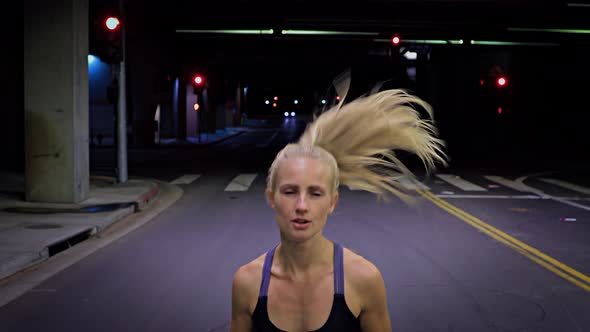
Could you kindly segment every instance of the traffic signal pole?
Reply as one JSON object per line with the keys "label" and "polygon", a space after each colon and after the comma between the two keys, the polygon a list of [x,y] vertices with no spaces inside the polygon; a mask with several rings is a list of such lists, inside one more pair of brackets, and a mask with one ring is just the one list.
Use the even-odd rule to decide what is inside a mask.
{"label": "traffic signal pole", "polygon": [[126,80],[125,61],[126,57],[125,50],[126,45],[125,38],[125,28],[127,22],[124,17],[123,4],[123,0],[119,0],[120,10],[121,28],[121,60],[119,66],[119,86],[118,103],[117,126],[117,147],[118,183],[126,183],[128,179],[127,160],[127,125],[126,90]]}

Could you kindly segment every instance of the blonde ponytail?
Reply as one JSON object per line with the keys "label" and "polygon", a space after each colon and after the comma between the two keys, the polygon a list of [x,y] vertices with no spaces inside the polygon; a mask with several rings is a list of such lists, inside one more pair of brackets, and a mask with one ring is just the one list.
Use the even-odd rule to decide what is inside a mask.
{"label": "blonde ponytail", "polygon": [[[442,149],[444,142],[436,137],[438,132],[432,121],[433,113],[430,105],[419,98],[399,89],[380,92],[353,100],[340,108],[335,107],[323,113],[312,122],[308,126],[296,145],[291,144],[278,154],[269,172],[269,184],[274,183],[274,171],[280,161],[288,155],[305,155],[330,161],[335,159],[334,182],[336,188],[340,184],[374,193],[380,198],[386,199],[386,194],[391,193],[408,203],[412,202],[411,196],[405,192],[399,182],[402,177],[414,177],[413,173],[396,157],[395,150],[402,150],[415,154],[423,163],[427,172],[434,170],[437,161],[446,166],[446,156]],[[429,119],[420,119],[420,112],[413,106],[419,106],[428,113]],[[312,154],[303,152],[313,151],[315,147],[320,147]],[[332,156],[325,156],[326,152]]]}

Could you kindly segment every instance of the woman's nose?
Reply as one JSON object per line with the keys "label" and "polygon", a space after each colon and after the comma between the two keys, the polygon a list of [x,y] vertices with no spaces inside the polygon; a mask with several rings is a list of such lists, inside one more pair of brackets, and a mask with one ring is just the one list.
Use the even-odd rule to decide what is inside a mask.
{"label": "woman's nose", "polygon": [[297,211],[302,211],[300,212],[307,211],[307,200],[305,196],[306,195],[300,195],[297,200],[296,207]]}

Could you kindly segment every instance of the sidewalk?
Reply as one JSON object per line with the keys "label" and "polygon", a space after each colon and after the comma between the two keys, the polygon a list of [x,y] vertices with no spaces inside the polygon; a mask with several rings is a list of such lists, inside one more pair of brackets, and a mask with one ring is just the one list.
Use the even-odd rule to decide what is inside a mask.
{"label": "sidewalk", "polygon": [[[25,188],[24,175],[0,173],[0,281],[14,274],[37,264],[95,235],[124,218],[145,208],[148,203],[159,198],[162,186],[155,180],[130,178],[126,184],[117,184],[113,177],[91,176],[88,199],[78,204],[27,203],[24,198]],[[202,135],[200,141],[196,137],[181,141],[173,139],[160,141],[162,146],[194,146],[215,144],[229,138],[257,129],[245,127],[234,127]],[[103,147],[112,146],[112,139],[108,138],[102,140]]]}
{"label": "sidewalk", "polygon": [[[216,144],[233,137],[237,136],[246,132],[255,130],[256,129],[245,127],[227,127],[227,128],[213,132],[215,133],[204,133],[200,134],[200,137],[187,137],[186,140],[179,140],[175,138],[161,138],[159,142],[155,146],[206,146]],[[106,137],[101,139],[101,143],[99,146],[97,138],[93,138],[93,147],[113,147],[113,137]]]}
{"label": "sidewalk", "polygon": [[90,177],[89,198],[78,204],[33,203],[24,201],[24,179],[23,175],[1,173],[0,178],[0,280],[41,262],[87,239],[127,216],[145,208],[149,202],[158,198],[160,190],[157,181],[130,178],[126,184],[116,184],[113,178],[103,177]]}

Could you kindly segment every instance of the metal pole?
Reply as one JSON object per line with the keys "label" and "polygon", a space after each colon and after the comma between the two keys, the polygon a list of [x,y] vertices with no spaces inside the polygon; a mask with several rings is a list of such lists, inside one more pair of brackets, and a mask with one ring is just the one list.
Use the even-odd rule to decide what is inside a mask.
{"label": "metal pole", "polygon": [[208,124],[209,118],[209,113],[208,115],[209,105],[209,100],[207,90],[205,87],[201,93],[201,95],[203,100],[203,104],[204,118],[205,142],[209,141],[208,140],[209,122]]}
{"label": "metal pole", "polygon": [[118,138],[117,142],[118,160],[118,179],[119,183],[126,183],[128,179],[127,166],[127,143],[126,98],[125,59],[125,28],[126,22],[123,11],[123,0],[119,1],[120,6],[121,32],[121,60],[119,68],[119,102],[117,122],[118,128]]}
{"label": "metal pole", "polygon": [[[201,135],[202,117],[203,107],[200,107],[197,111],[196,117],[197,129],[198,143],[201,143]],[[200,106],[202,102],[200,97],[198,93],[197,96],[197,105],[199,105]]]}

